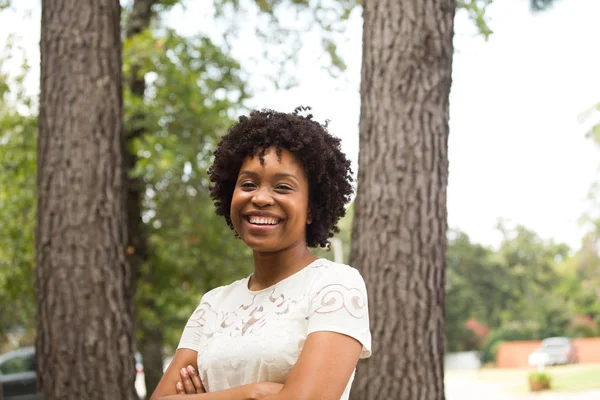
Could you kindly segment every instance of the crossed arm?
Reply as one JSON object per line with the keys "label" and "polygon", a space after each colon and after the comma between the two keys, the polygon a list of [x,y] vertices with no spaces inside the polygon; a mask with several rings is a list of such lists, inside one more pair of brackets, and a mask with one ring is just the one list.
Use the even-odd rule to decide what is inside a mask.
{"label": "crossed arm", "polygon": [[339,333],[322,331],[311,333],[307,338],[302,351],[296,364],[283,385],[267,382],[251,384],[216,392],[205,393],[197,374],[192,374],[187,381],[187,385],[193,384],[196,388],[200,388],[199,393],[195,394],[177,394],[176,384],[181,381],[180,374],[182,369],[191,364],[197,372],[197,354],[194,350],[184,349],[179,349],[152,396],[150,400],[306,400],[339,400],[359,359],[362,347],[361,343],[353,338]]}

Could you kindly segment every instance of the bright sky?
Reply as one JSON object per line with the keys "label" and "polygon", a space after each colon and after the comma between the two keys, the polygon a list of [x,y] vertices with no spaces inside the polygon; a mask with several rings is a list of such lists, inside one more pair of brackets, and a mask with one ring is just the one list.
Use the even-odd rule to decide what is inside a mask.
{"label": "bright sky", "polygon": [[[583,136],[589,124],[582,123],[579,116],[600,100],[600,52],[598,52],[600,0],[560,0],[551,10],[533,16],[529,11],[526,0],[497,0],[488,10],[493,34],[487,42],[475,33],[472,23],[461,13],[457,15],[449,143],[450,177],[448,192],[449,225],[468,233],[474,241],[495,246],[500,239],[495,227],[499,218],[525,225],[544,237],[566,242],[578,248],[582,232],[577,223],[586,208],[585,198],[600,163],[600,153]],[[330,130],[342,138],[343,147],[356,166],[358,151],[359,90],[361,59],[361,18],[357,12],[350,22],[346,42],[340,46],[348,68],[342,79],[333,79],[323,70],[318,58],[320,46],[317,36],[307,35],[299,64],[288,72],[297,76],[300,84],[292,90],[277,90],[260,78],[260,72],[269,68],[269,61],[257,62],[250,59],[261,47],[249,28],[234,46],[234,54],[252,74],[255,94],[248,105],[259,108],[268,107],[289,112],[299,105],[312,105],[317,120],[331,119]],[[10,31],[17,33],[34,67],[29,85],[32,94],[37,92],[39,67],[39,2],[35,0],[19,0],[17,13],[6,11],[0,14],[0,47]],[[186,9],[175,9],[167,21],[183,33],[192,34],[203,32],[217,38],[220,31],[206,13],[206,2],[190,2]],[[31,17],[24,19],[22,10],[32,10]],[[16,63],[7,66],[18,72]]]}

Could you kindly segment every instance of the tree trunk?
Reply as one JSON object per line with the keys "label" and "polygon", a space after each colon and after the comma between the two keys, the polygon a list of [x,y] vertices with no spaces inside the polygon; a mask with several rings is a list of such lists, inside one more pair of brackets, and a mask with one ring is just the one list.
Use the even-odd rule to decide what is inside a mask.
{"label": "tree trunk", "polygon": [[448,176],[448,128],[455,0],[365,0],[364,8],[363,58],[361,92],[360,146],[357,192],[350,263],[360,268],[366,281],[369,295],[374,357],[359,365],[351,398],[362,400],[431,400],[444,398],[443,374],[446,246],[446,191]]}
{"label": "tree trunk", "polygon": [[148,400],[155,389],[163,374],[162,364],[164,363],[162,350],[163,352],[164,339],[162,329],[160,326],[149,326],[146,324],[142,323],[140,327],[141,331],[141,337],[139,343],[139,350],[143,358],[145,384],[147,389],[147,393],[146,397]]}
{"label": "tree trunk", "polygon": [[125,208],[124,140],[122,126],[120,7],[119,0],[73,0],[53,1],[43,0],[41,34],[41,86],[38,147],[38,208],[36,234],[36,266],[37,329],[36,348],[38,383],[45,400],[84,399],[135,399],[135,364],[133,354],[133,303],[131,285],[131,273],[125,254],[127,239]]}
{"label": "tree trunk", "polygon": [[[127,210],[128,229],[130,233],[129,254],[135,280],[152,283],[152,265],[148,264],[142,269],[143,265],[150,262],[150,251],[146,227],[142,220],[143,207],[142,203],[146,187],[142,179],[134,176],[130,173],[128,177]],[[152,321],[137,320],[137,328],[139,340],[138,349],[143,358],[144,375],[147,397],[148,399],[156,387],[162,376],[164,338],[160,326],[155,326]],[[127,39],[131,38],[149,28],[153,17],[152,7],[156,4],[158,0],[135,0],[125,28]],[[140,65],[133,64],[127,81],[131,94],[143,100],[146,88],[144,76],[140,74]],[[142,136],[145,132],[140,126],[136,126],[136,122],[143,121],[144,116],[141,112],[133,117],[133,126],[127,128],[127,149],[133,149],[133,141]],[[143,307],[152,310],[156,308],[154,296],[149,298],[138,298],[137,307]],[[138,160],[137,155],[129,150],[126,160],[126,167],[129,172],[134,170]]]}

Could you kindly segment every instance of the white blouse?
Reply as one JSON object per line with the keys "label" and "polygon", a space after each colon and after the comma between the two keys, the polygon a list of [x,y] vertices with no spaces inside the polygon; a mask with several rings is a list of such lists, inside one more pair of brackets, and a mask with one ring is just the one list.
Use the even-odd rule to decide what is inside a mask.
{"label": "white blouse", "polygon": [[[198,352],[198,371],[206,392],[219,391],[251,383],[264,382],[284,383],[290,371],[297,361],[306,339],[311,332],[328,331],[341,333],[357,339],[363,346],[360,358],[368,358],[371,354],[371,338],[369,323],[367,295],[364,282],[357,269],[323,259],[318,259],[303,269],[270,287],[259,291],[248,290],[249,277],[236,281],[229,285],[216,288],[206,293],[185,327],[178,348],[188,348]],[[353,377],[353,373],[340,400],[348,400]]]}

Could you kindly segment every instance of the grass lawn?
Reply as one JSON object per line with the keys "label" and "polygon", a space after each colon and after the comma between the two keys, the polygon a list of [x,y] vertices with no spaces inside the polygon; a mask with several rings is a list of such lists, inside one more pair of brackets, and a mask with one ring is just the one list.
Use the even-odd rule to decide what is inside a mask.
{"label": "grass lawn", "polygon": [[[600,364],[576,364],[574,365],[546,367],[544,371],[550,375],[552,380],[552,391],[563,392],[574,392],[595,389],[600,389]],[[448,375],[459,375],[463,374],[471,379],[478,381],[502,384],[507,390],[517,392],[528,392],[527,377],[529,373],[535,371],[535,368],[515,369],[507,369],[485,368],[475,372],[461,372],[449,371]]]}

